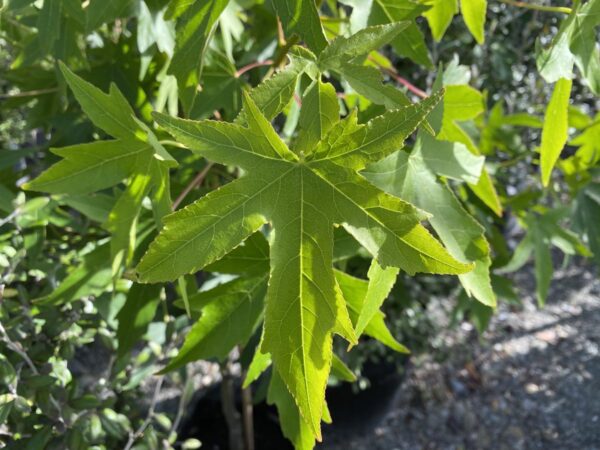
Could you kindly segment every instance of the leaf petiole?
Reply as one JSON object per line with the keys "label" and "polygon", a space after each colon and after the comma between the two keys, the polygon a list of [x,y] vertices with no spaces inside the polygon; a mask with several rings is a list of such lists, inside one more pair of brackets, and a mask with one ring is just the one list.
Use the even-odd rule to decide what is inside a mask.
{"label": "leaf petiole", "polygon": [[572,9],[568,7],[548,6],[539,5],[535,4],[531,4],[526,2],[514,0],[498,0],[503,3],[523,8],[541,11],[547,12],[551,12],[568,14],[572,14]]}

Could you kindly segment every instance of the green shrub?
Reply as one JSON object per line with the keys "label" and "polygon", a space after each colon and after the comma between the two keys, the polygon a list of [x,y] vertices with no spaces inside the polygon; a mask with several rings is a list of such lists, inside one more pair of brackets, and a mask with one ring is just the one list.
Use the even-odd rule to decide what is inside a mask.
{"label": "green shrub", "polygon": [[[421,349],[431,332],[424,308],[427,296],[456,292],[455,317],[467,317],[484,330],[499,300],[518,303],[508,275],[533,259],[539,305],[548,297],[557,248],[564,254],[600,259],[599,123],[597,113],[600,73],[596,30],[600,15],[600,0],[574,1],[572,7],[511,1],[358,0],[212,0],[193,2],[182,0],[6,0],[0,10],[1,76],[0,229],[0,442],[9,448],[195,448],[197,441],[181,442],[176,433],[194,386],[186,364],[199,360],[220,361],[227,380],[233,355],[240,354],[247,403],[250,383],[257,382],[278,410],[283,434],[299,449],[310,449],[321,436],[321,423],[330,421],[324,390],[332,380],[353,381],[364,359]],[[159,409],[163,382],[182,391],[178,411]],[[369,350],[348,352],[365,334]],[[223,405],[232,431],[238,418]]]}

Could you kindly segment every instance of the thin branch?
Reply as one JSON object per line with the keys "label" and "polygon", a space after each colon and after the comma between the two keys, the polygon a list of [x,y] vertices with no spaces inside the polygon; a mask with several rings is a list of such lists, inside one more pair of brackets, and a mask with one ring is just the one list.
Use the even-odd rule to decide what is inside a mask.
{"label": "thin branch", "polygon": [[128,440],[123,450],[130,450],[137,439],[138,439],[142,436],[146,429],[150,424],[154,416],[155,409],[156,407],[164,379],[164,376],[161,376],[158,380],[156,385],[151,403],[145,420],[140,426],[134,433],[130,433]]}
{"label": "thin branch", "polygon": [[[242,418],[245,446],[245,450],[255,450],[254,422],[253,417],[253,402],[251,386],[246,387],[248,388],[242,388],[241,396],[242,402]],[[242,381],[246,376],[246,371],[242,371]]]}
{"label": "thin branch", "polygon": [[424,91],[414,85],[406,79],[399,75],[397,71],[392,67],[385,67],[380,64],[374,59],[372,57],[368,57],[368,60],[372,62],[379,67],[380,70],[383,71],[393,78],[395,81],[404,86],[410,91],[421,98],[427,98],[428,94]]}
{"label": "thin branch", "polygon": [[221,408],[226,420],[228,430],[229,450],[244,450],[244,444],[243,427],[240,414],[236,407],[234,385],[234,379],[231,370],[233,356],[232,352],[225,361],[220,365],[220,369],[222,377],[221,384]]}
{"label": "thin branch", "polygon": [[206,165],[201,172],[199,172],[195,178],[190,182],[173,203],[172,209],[176,210],[181,203],[192,190],[201,185],[210,170],[215,163],[210,162],[206,164]]}
{"label": "thin branch", "polygon": [[523,8],[534,10],[559,13],[570,14],[572,13],[572,9],[568,7],[548,6],[533,4],[521,1],[513,0],[498,0],[499,2],[518,7]]}
{"label": "thin branch", "polygon": [[[15,342],[11,340],[3,326],[0,322],[0,332],[3,336],[2,339],[8,347],[16,353],[23,359],[30,369],[35,375],[39,375],[39,372],[33,362],[29,356],[22,348],[20,344]],[[4,285],[2,285],[2,292],[4,289]]]}
{"label": "thin branch", "polygon": [[172,424],[170,434],[177,433],[180,424],[183,418],[187,404],[186,402],[187,398],[186,397],[186,393],[192,383],[192,379],[189,375],[188,371],[186,369],[186,376],[187,374],[186,382],[182,390],[178,405],[176,416]]}
{"label": "thin branch", "polygon": [[428,94],[419,88],[415,86],[407,80],[399,75],[396,71],[388,68],[381,68],[396,81],[404,86],[411,92],[421,98],[427,98]]}
{"label": "thin branch", "polygon": [[28,91],[20,92],[12,94],[6,94],[0,95],[0,100],[5,100],[15,98],[19,98],[30,97],[58,92],[60,88],[46,88],[48,89],[43,89]]}
{"label": "thin branch", "polygon": [[269,66],[273,64],[273,60],[267,60],[263,61],[257,61],[249,64],[243,67],[236,71],[235,76],[237,78],[238,78],[243,74],[255,68],[260,67]]}
{"label": "thin branch", "polygon": [[20,209],[21,208],[15,208],[9,215],[2,219],[0,219],[0,227],[11,221],[21,212]]}

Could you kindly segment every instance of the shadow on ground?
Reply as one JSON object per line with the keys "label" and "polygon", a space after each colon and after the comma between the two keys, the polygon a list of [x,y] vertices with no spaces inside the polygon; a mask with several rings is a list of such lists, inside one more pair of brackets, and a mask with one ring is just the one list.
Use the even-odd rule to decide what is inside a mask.
{"label": "shadow on ground", "polygon": [[[465,449],[538,449],[585,450],[600,449],[600,282],[595,268],[575,266],[556,275],[546,308],[538,309],[533,300],[534,285],[532,272],[524,270],[515,280],[523,295],[523,307],[517,309],[501,306],[488,331],[480,338],[468,323],[444,334],[439,345],[428,354],[414,360],[404,381],[399,385],[389,412],[370,430],[357,433],[346,427],[332,427],[324,444],[317,448],[324,450]],[[449,305],[432,305],[437,308]]]}

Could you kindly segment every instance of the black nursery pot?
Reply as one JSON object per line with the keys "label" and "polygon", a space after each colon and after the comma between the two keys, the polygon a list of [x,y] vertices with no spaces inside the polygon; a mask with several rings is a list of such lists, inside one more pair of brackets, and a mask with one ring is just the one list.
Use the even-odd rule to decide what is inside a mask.
{"label": "black nursery pot", "polygon": [[[370,387],[357,393],[348,382],[327,389],[327,401],[334,423],[330,425],[323,424],[323,443],[345,443],[379,424],[393,406],[396,393],[403,380],[405,371],[399,372],[395,364],[387,362],[368,362],[363,368],[363,373],[371,382]],[[211,387],[197,402],[185,421],[180,432],[181,439],[194,438],[201,440],[203,450],[228,450],[228,434],[226,422],[221,408],[220,383]],[[263,402],[254,406],[254,427],[256,450],[293,450],[293,447],[282,434],[278,421],[276,408]],[[238,410],[241,410],[241,402],[238,398],[237,403]],[[409,361],[407,357],[405,366]]]}

